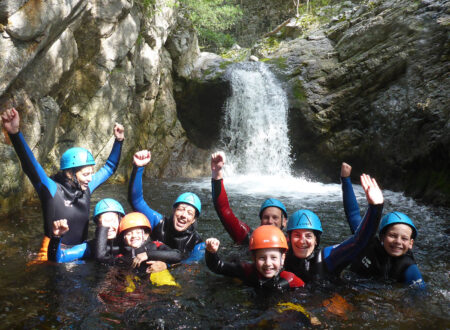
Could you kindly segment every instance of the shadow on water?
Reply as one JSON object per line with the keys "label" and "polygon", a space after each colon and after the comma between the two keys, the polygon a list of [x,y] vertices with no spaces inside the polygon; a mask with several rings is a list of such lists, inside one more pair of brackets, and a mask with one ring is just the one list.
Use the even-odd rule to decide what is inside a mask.
{"label": "shadow on water", "polygon": [[[417,262],[429,287],[427,294],[417,294],[395,283],[381,284],[355,278],[349,273],[344,274],[342,284],[300,290],[280,296],[263,296],[232,279],[212,274],[204,264],[181,265],[170,271],[180,286],[153,286],[146,277],[137,279],[131,272],[107,267],[90,262],[83,263],[27,265],[37,253],[43,231],[40,207],[27,206],[10,218],[3,218],[0,223],[0,319],[2,328],[182,328],[277,328],[310,327],[309,321],[299,308],[303,308],[320,321],[319,328],[420,328],[428,326],[445,329],[450,327],[449,307],[448,232],[448,210],[421,206],[397,193],[385,192],[386,201],[385,212],[399,210],[412,216],[420,232],[414,248]],[[257,214],[261,203],[267,195],[282,199],[290,213],[300,208],[310,208],[317,212],[323,223],[322,246],[338,243],[350,234],[343,212],[339,185],[325,185],[315,193],[313,185],[306,189],[311,193],[302,195],[301,188],[265,191],[248,182],[236,182],[231,179],[226,182],[231,205],[237,216],[254,227],[258,225]],[[153,208],[164,214],[170,213],[172,203],[180,192],[190,190],[198,194],[203,202],[203,210],[198,229],[204,239],[214,236],[221,240],[221,255],[225,258],[248,258],[246,249],[234,245],[218,220],[211,201],[210,178],[195,180],[156,180],[144,183],[144,197]],[[117,199],[124,205],[127,212],[131,210],[126,201],[126,186],[106,185],[93,195],[92,208],[100,198],[109,197]],[[363,211],[366,205],[362,190],[355,185],[358,200]],[[95,232],[91,223],[90,236]],[[130,290],[130,277],[134,282]]]}

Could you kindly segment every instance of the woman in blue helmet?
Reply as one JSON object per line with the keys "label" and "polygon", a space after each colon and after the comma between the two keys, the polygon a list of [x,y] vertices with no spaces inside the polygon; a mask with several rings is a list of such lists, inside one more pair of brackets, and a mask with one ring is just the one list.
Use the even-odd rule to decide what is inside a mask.
{"label": "woman in blue helmet", "polygon": [[[404,283],[408,285],[420,288],[426,288],[420,271],[415,261],[412,251],[413,244],[417,234],[417,230],[411,219],[406,215],[400,212],[391,212],[384,216],[381,221],[378,237],[374,237],[368,245],[352,263],[351,270],[362,276],[375,278],[385,280],[393,280]],[[344,208],[347,220],[350,226],[351,231],[354,232],[361,222],[360,210],[354,193],[350,177],[352,167],[344,162],[341,167],[341,179],[343,195]]]}
{"label": "woman in blue helmet", "polygon": [[[215,209],[224,227],[234,241],[239,244],[248,245],[252,230],[246,223],[238,219],[234,214],[230,206],[223,182],[223,167],[225,163],[225,154],[222,152],[216,152],[211,155],[212,189],[212,196]],[[273,225],[282,230],[286,226],[287,218],[287,212],[285,207],[282,202],[274,198],[268,198],[262,204],[259,213],[259,217],[261,221],[260,225]]]}
{"label": "woman in blue helmet", "polygon": [[19,113],[13,108],[5,111],[1,114],[3,126],[6,131],[21,162],[22,168],[31,181],[40,198],[44,217],[44,238],[41,250],[45,251],[42,259],[46,260],[46,249],[52,233],[53,222],[62,219],[66,219],[71,230],[62,237],[61,242],[67,246],[80,244],[86,240],[88,235],[89,207],[91,194],[115,172],[119,162],[124,135],[123,126],[116,123],[114,127],[114,134],[116,138],[112,151],[106,163],[98,172],[94,173],[95,160],[90,152],[83,148],[71,148],[62,155],[60,165],[60,172],[49,178],[32,153],[19,129],[20,120]]}
{"label": "woman in blue helmet", "polygon": [[364,173],[361,177],[361,182],[365,192],[369,203],[369,207],[361,223],[351,237],[339,244],[323,248],[319,248],[320,238],[323,230],[320,220],[316,214],[309,210],[299,210],[290,216],[287,227],[290,248],[289,248],[285,263],[285,270],[293,273],[308,283],[323,279],[331,279],[338,276],[343,269],[352,262],[367,245],[376,233],[381,216],[383,205],[383,195],[375,180],[366,175]]}
{"label": "woman in blue helmet", "polygon": [[[189,192],[183,193],[175,200],[171,217],[164,217],[159,213],[150,208],[143,198],[142,177],[145,167],[151,161],[151,153],[147,150],[143,150],[135,153],[133,160],[133,170],[130,178],[128,196],[129,201],[132,207],[135,211],[143,213],[149,220],[152,228],[151,239],[160,241],[173,249],[180,250],[183,255],[183,263],[201,260],[204,256],[205,244],[196,230],[196,222],[201,212],[201,204],[200,200],[196,194]],[[156,270],[161,266],[163,270],[165,266],[156,262],[150,268]]]}
{"label": "woman in blue helmet", "polygon": [[96,225],[95,239],[69,247],[61,244],[61,238],[70,231],[68,224],[66,219],[57,220],[53,222],[53,234],[50,241],[48,249],[48,259],[59,263],[69,262],[80,259],[94,258],[98,261],[105,263],[111,263],[119,252],[119,247],[116,242],[116,238],[120,222],[125,213],[121,204],[115,200],[110,198],[106,198],[97,203],[94,210],[94,221]]}

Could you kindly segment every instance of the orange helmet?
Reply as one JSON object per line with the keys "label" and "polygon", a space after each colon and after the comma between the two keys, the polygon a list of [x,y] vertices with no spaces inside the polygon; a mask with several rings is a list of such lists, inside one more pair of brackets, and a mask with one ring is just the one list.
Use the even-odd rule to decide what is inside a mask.
{"label": "orange helmet", "polygon": [[127,214],[121,219],[118,230],[119,235],[120,234],[124,232],[125,230],[137,227],[143,227],[147,228],[151,233],[151,227],[150,223],[148,219],[144,214],[137,212],[132,212]]}
{"label": "orange helmet", "polygon": [[250,239],[249,245],[249,249],[252,250],[270,248],[278,248],[286,250],[288,249],[288,246],[286,238],[283,232],[278,228],[272,225],[264,225],[260,226],[254,230]]}

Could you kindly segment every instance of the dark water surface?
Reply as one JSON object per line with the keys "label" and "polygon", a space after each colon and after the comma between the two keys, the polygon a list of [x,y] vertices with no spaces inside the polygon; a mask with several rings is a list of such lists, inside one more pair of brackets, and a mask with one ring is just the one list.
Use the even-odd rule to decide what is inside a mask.
{"label": "dark water surface", "polygon": [[[419,206],[412,200],[395,193],[385,192],[385,212],[396,210],[407,213],[417,224],[419,235],[414,247],[415,256],[428,287],[427,294],[419,294],[395,283],[391,285],[358,280],[346,273],[343,285],[333,285],[300,290],[280,296],[262,296],[234,280],[213,274],[207,268],[204,263],[175,267],[171,272],[180,286],[154,286],[146,279],[133,279],[135,290],[130,290],[130,273],[92,263],[46,264],[27,265],[37,254],[43,231],[40,206],[27,206],[10,218],[3,218],[0,222],[0,328],[194,328],[290,328],[308,326],[309,322],[301,311],[283,309],[282,303],[292,303],[291,308],[301,306],[321,322],[320,328],[355,328],[368,327],[380,329],[450,328],[449,303],[450,299],[449,280],[448,209]],[[259,222],[257,216],[261,202],[268,196],[281,198],[290,213],[300,208],[312,208],[321,218],[324,229],[321,244],[325,246],[341,242],[350,234],[344,214],[338,185],[325,185],[313,193],[302,194],[294,191],[278,192],[271,195],[264,191],[247,191],[242,183],[227,185],[231,205],[237,216],[255,228]],[[170,181],[154,180],[144,184],[145,198],[154,209],[164,214],[170,214],[172,203],[179,193],[189,190],[198,194],[204,203],[198,229],[204,239],[213,236],[221,240],[220,254],[226,259],[238,256],[247,258],[246,250],[233,244],[217,217],[211,201],[209,178],[194,181],[184,180]],[[126,185],[106,185],[94,193],[91,208],[100,198],[111,197],[117,199],[130,211],[126,198]],[[366,205],[360,187],[356,191],[362,210]],[[92,224],[90,236],[95,232]]]}

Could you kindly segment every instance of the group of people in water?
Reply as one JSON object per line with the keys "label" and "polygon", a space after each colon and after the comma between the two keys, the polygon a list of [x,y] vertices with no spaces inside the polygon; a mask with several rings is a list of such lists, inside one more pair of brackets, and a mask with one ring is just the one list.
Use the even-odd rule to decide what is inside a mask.
{"label": "group of people in water", "polygon": [[40,253],[42,260],[65,262],[90,258],[106,264],[133,268],[142,273],[153,273],[162,271],[175,264],[196,262],[204,258],[209,269],[218,274],[240,278],[245,284],[262,290],[279,291],[301,287],[321,280],[338,278],[343,270],[347,268],[364,277],[387,281],[396,281],[419,288],[426,287],[413,256],[412,247],[417,235],[417,229],[409,217],[401,212],[392,212],[382,216],[384,198],[376,180],[365,174],[361,175],[361,181],[368,203],[368,209],[362,218],[350,179],[351,169],[350,165],[343,163],[341,169],[341,180],[345,213],[352,235],[341,243],[320,248],[320,239],[323,231],[319,217],[312,210],[300,209],[289,216],[283,203],[277,199],[271,198],[264,201],[259,211],[260,225],[254,230],[236,217],[230,206],[224,184],[225,155],[221,151],[211,155],[212,200],[220,221],[235,243],[249,247],[251,262],[236,261],[230,262],[221,260],[218,251],[221,242],[215,238],[202,239],[196,228],[202,209],[201,201],[195,193],[185,191],[174,201],[171,215],[166,217],[151,208],[144,199],[142,178],[145,167],[151,160],[151,151],[144,150],[134,153],[133,168],[129,183],[128,200],[134,212],[126,214],[120,202],[110,198],[101,199],[95,206],[93,217],[96,228],[94,239],[88,240],[88,230],[91,194],[114,173],[119,164],[122,145],[125,137],[123,125],[114,124],[115,143],[105,165],[94,174],[95,159],[89,151],[83,148],[71,148],[62,154],[59,172],[49,178],[37,161],[19,129],[20,121],[19,113],[13,108],[4,111],[1,116],[3,125],[20,160],[23,170],[32,183],[41,201],[44,220],[44,236]]}

